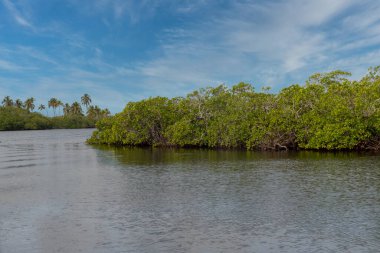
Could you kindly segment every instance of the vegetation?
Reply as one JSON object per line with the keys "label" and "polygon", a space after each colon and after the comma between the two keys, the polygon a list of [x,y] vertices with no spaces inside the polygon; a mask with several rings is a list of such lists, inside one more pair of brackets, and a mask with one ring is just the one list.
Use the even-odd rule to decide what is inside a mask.
{"label": "vegetation", "polygon": [[96,125],[98,129],[87,142],[95,144],[167,146],[221,148],[240,148],[265,150],[294,149],[340,150],[363,149],[380,150],[380,67],[370,69],[368,74],[358,81],[352,81],[346,78],[351,74],[343,71],[335,71],[327,73],[318,73],[311,76],[303,86],[296,84],[283,89],[277,94],[269,94],[266,89],[261,92],[256,92],[250,84],[240,83],[229,89],[224,85],[197,90],[184,97],[169,98],[161,97],[154,97],[137,102],[129,102],[123,111],[111,117],[102,118]]}
{"label": "vegetation", "polygon": [[[35,104],[35,100],[33,97],[26,99],[24,103],[19,99],[13,100],[10,96],[5,96],[0,107],[0,130],[27,130],[65,128],[88,128],[95,127],[95,122],[110,115],[109,109],[101,109],[97,106],[91,105],[91,97],[86,93],[81,99],[83,105],[87,108],[85,116],[82,107],[80,103],[75,102],[70,106],[67,102],[64,106],[61,101],[56,98],[51,98],[48,102],[48,107],[53,109],[54,117],[48,117],[33,111],[36,107]],[[56,112],[59,107],[63,107],[63,114],[56,117]],[[42,111],[46,110],[46,105],[40,104],[37,109],[42,112]]]}

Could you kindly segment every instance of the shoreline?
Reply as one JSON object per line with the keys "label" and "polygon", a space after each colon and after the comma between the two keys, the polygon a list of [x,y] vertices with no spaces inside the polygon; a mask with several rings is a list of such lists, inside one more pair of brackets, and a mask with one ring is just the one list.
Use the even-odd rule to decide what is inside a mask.
{"label": "shoreline", "polygon": [[368,149],[337,149],[333,150],[325,149],[300,149],[302,148],[294,149],[283,150],[269,149],[249,149],[241,147],[237,148],[215,147],[214,148],[203,146],[204,147],[198,146],[177,146],[173,145],[169,146],[139,145],[121,145],[111,144],[101,143],[103,144],[95,143],[90,143],[86,139],[86,144],[96,147],[104,147],[122,149],[129,149],[137,148],[144,149],[178,150],[199,150],[222,151],[233,151],[252,152],[275,153],[295,153],[304,152],[327,153],[367,153],[380,154],[380,150]]}
{"label": "shoreline", "polygon": [[26,131],[38,131],[55,130],[73,130],[88,129],[92,129],[96,130],[96,127],[90,127],[86,128],[54,128],[38,129],[23,129],[7,130],[0,130],[0,132],[9,132]]}

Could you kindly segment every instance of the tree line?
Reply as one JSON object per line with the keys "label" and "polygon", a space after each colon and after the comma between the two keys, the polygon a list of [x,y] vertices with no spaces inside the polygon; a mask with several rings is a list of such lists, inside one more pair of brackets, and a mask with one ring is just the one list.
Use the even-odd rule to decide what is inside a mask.
{"label": "tree line", "polygon": [[[5,96],[2,101],[2,106],[0,106],[0,130],[12,130],[35,129],[68,128],[85,128],[94,127],[96,122],[101,119],[110,115],[110,111],[107,109],[102,109],[96,105],[92,105],[91,95],[85,94],[81,98],[81,103],[76,101],[71,104],[62,102],[62,101],[56,98],[50,98],[46,105],[40,103],[37,107],[40,113],[35,112],[36,105],[33,97],[28,98],[24,101],[17,99],[13,100],[10,96]],[[48,109],[53,109],[53,117],[48,117]],[[57,113],[57,109],[61,109],[62,113]],[[45,115],[42,114],[44,111]]]}
{"label": "tree line", "polygon": [[238,148],[266,150],[310,149],[321,150],[380,150],[380,66],[373,68],[360,80],[349,80],[350,73],[338,70],[326,73],[317,73],[309,77],[304,85],[295,84],[285,88],[275,95],[265,90],[257,93],[252,85],[242,82],[229,88],[224,85],[200,89],[189,94],[185,97],[168,98],[164,97],[152,97],[141,101],[128,103],[122,112],[98,121],[96,130],[87,142],[95,144],[130,145],[223,148]]}

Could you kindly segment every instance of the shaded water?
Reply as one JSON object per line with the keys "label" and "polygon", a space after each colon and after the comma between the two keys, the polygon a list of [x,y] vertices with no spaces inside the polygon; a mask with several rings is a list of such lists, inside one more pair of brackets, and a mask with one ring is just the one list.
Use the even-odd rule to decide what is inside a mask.
{"label": "shaded water", "polygon": [[237,151],[181,150],[95,147],[83,144],[92,130],[51,130],[39,131],[0,132],[0,253],[23,252],[378,252],[380,248],[380,156],[367,154],[341,154],[302,152],[298,153],[264,153]]}

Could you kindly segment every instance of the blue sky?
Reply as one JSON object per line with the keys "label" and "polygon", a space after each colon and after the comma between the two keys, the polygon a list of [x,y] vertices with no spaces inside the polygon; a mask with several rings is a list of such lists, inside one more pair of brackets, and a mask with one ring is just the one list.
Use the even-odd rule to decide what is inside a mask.
{"label": "blue sky", "polygon": [[351,71],[354,79],[362,76],[370,66],[380,65],[380,1],[360,0],[277,0],[273,1],[225,0],[81,0],[0,0],[0,98],[9,95],[16,98],[36,97],[38,103],[45,103],[51,97],[56,97],[66,102],[78,101],[83,93],[89,93],[97,105],[110,108],[113,113],[120,111],[128,101],[134,101],[151,96],[183,96],[195,89],[224,83],[229,86],[241,81],[249,82],[259,89],[263,86],[270,86],[276,91],[293,83],[303,83],[311,73],[340,69]]}

